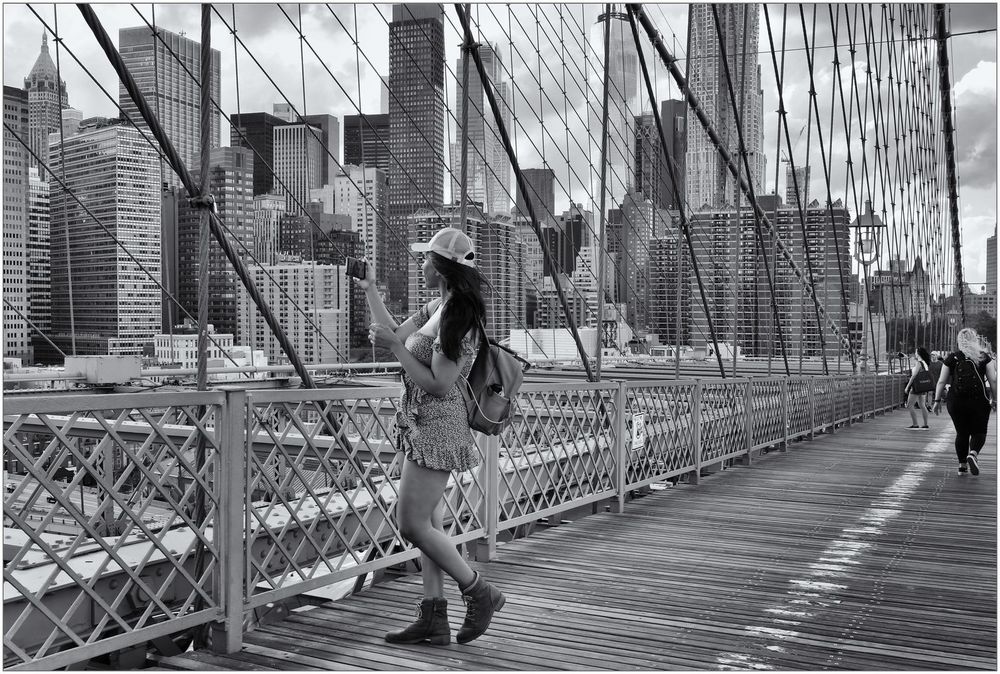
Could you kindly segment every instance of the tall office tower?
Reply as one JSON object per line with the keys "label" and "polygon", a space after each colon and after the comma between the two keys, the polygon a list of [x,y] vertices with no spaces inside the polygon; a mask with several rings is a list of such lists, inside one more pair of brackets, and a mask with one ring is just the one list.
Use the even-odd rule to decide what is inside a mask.
{"label": "tall office tower", "polygon": [[581,249],[594,243],[591,231],[594,227],[593,213],[583,209],[581,204],[571,202],[570,207],[554,218],[548,226],[542,226],[543,237],[558,268],[554,269],[545,261],[543,271],[544,275],[554,277],[558,273],[569,275],[575,271],[577,264],[577,257]]}
{"label": "tall office tower", "polygon": [[[501,141],[497,122],[489,105],[483,82],[474,63],[470,60],[469,67],[467,173],[467,192],[469,200],[483,203],[487,212],[509,212],[511,164]],[[479,52],[486,75],[498,101],[504,126],[509,130],[511,123],[509,94],[510,86],[504,78],[504,69],[496,46],[487,42],[479,47]],[[456,136],[451,145],[452,199],[457,203],[461,195],[462,138],[461,111],[465,95],[460,78],[455,87]],[[463,72],[465,54],[456,62],[456,73]]]}
{"label": "tall office tower", "polygon": [[265,112],[254,112],[231,115],[230,146],[250,147],[254,152],[253,178],[254,182],[254,195],[273,194],[277,191],[274,182],[273,168],[274,162],[274,127],[287,124],[280,118]]}
{"label": "tall office tower", "polygon": [[400,237],[389,237],[387,254],[388,304],[391,311],[400,313],[410,304],[407,299],[408,257],[407,244],[415,239],[415,232],[407,232],[408,217],[420,209],[441,207],[444,199],[444,123],[445,119],[443,6],[439,4],[395,4],[389,34],[389,105],[391,162],[389,172],[389,225]]}
{"label": "tall office tower", "polygon": [[[635,163],[633,147],[635,134],[635,116],[640,114],[643,100],[640,96],[638,58],[626,12],[613,10],[609,15],[601,12],[591,34],[592,48],[602,62],[604,51],[604,24],[606,19],[610,21],[609,59],[608,64],[609,78],[607,168],[608,202],[618,204],[633,187]],[[595,169],[600,170],[600,140],[601,118],[599,100],[588,122],[598,135],[594,144],[592,159]],[[599,61],[592,70],[591,88],[600,95],[603,87],[603,63]]]}
{"label": "tall office tower", "polygon": [[606,246],[610,265],[608,269],[611,285],[609,289],[615,303],[622,303],[624,299],[625,278],[624,274],[625,270],[622,261],[624,257],[623,253],[624,241],[622,211],[620,207],[613,207],[608,209],[606,225]]}
{"label": "tall office tower", "polygon": [[489,282],[488,291],[484,297],[488,314],[487,332],[489,337],[498,340],[509,339],[511,330],[525,327],[525,293],[526,279],[521,267],[525,249],[519,240],[515,225],[510,215],[492,213],[477,221],[469,233],[477,252],[477,267]]}
{"label": "tall office tower", "polygon": [[29,165],[40,169],[40,177],[47,180],[46,171],[41,167],[41,162],[48,164],[49,150],[49,133],[58,132],[62,123],[62,109],[68,107],[68,99],[65,81],[58,79],[56,66],[49,53],[47,41],[47,33],[43,33],[40,53],[24,82],[24,88],[27,93],[29,109],[29,120],[28,131],[31,150],[40,158],[40,162],[28,154]]}
{"label": "tall office tower", "polygon": [[[796,166],[793,177],[792,166],[790,162],[786,164],[785,177],[786,183],[785,200],[785,204],[794,209],[798,208],[800,202],[803,210],[809,207],[809,190],[810,166]],[[800,201],[796,201],[796,193],[795,189],[797,181]]]}
{"label": "tall office tower", "polygon": [[622,204],[622,255],[620,263],[624,269],[624,280],[623,297],[626,308],[626,319],[633,330],[640,332],[648,327],[650,318],[649,271],[649,242],[656,234],[657,209],[651,201],[638,192],[629,192]]}
{"label": "tall office tower", "polygon": [[675,346],[688,344],[691,320],[692,288],[692,275],[687,245],[680,233],[679,223],[671,223],[670,229],[662,236],[649,241],[650,251],[649,293],[651,300],[649,308],[651,330],[658,335],[661,342]]}
{"label": "tall office tower", "polygon": [[[531,168],[522,170],[522,175],[527,184],[532,208],[540,225],[545,225],[555,217],[554,174],[553,170],[549,168]],[[517,217],[529,218],[524,196],[518,189],[516,196],[516,203],[514,213]]]}
{"label": "tall office tower", "polygon": [[997,227],[995,223],[995,227],[993,235],[987,238],[986,249],[986,267],[987,279],[986,283],[987,289],[987,293],[996,299],[997,293],[997,249],[996,245],[997,235]]}
{"label": "tall office tower", "polygon": [[340,121],[337,117],[326,114],[312,114],[301,117],[301,121],[319,130],[320,152],[320,182],[312,187],[318,187],[332,183],[334,176],[340,173]]}
{"label": "tall office tower", "polygon": [[389,111],[389,99],[390,97],[388,81],[388,77],[383,76],[379,76],[380,82],[380,100],[379,113],[383,115],[388,115]]}
{"label": "tall office tower", "polygon": [[344,173],[334,178],[336,212],[350,217],[352,230],[358,233],[364,246],[364,255],[374,267],[376,279],[380,285],[385,283],[384,266],[385,268],[386,237],[390,235],[386,226],[388,191],[386,173],[378,168],[348,165],[344,165]]}
{"label": "tall office tower", "polygon": [[[741,115],[743,135],[751,166],[751,178],[757,194],[762,194],[765,171],[765,159],[763,151],[763,96],[757,55],[759,6],[755,4],[717,4],[729,70],[737,101],[743,101]],[[739,157],[739,138],[726,80],[712,8],[710,4],[691,4],[689,8],[689,41],[687,53],[690,65],[688,83],[732,157]],[[734,205],[739,188],[707,134],[698,123],[689,128],[687,143],[687,203],[695,212],[705,205],[718,209]]]}
{"label": "tall office tower", "polygon": [[[272,265],[248,267],[255,284],[278,320],[299,358],[305,363],[345,363],[349,352],[350,288],[351,280],[345,276],[343,266],[285,261]],[[238,298],[239,329],[238,341],[264,350],[270,364],[282,364],[290,362],[257,307],[245,289],[241,289]]]}
{"label": "tall office tower", "polygon": [[[686,137],[686,105],[684,101],[668,100],[661,103],[661,122],[666,139],[668,153],[663,151],[654,116],[650,113],[635,116],[635,170],[633,181],[636,191],[642,194],[660,208],[679,209],[682,202],[683,196]],[[674,189],[667,163],[668,159],[674,166],[674,178],[677,182],[678,191]]]}
{"label": "tall office tower", "polygon": [[538,294],[541,287],[544,274],[544,259],[541,244],[527,216],[515,216],[513,220],[515,228],[515,234],[522,251],[518,272],[521,277],[524,289],[525,317],[525,322],[528,328],[535,328],[535,316]]}
{"label": "tall office tower", "polygon": [[378,168],[388,173],[390,169],[390,130],[388,114],[344,115],[343,125],[344,133],[344,165],[366,166]]}
{"label": "tall office tower", "polygon": [[[4,335],[3,356],[30,359],[29,325],[17,312],[25,316],[29,315],[27,267],[26,263],[29,241],[28,202],[30,155],[18,138],[29,143],[29,98],[27,91],[4,85],[4,126],[3,255],[3,298],[5,302],[3,310]],[[7,301],[17,310],[12,310]]]}
{"label": "tall office tower", "polygon": [[[252,250],[254,245],[253,157],[250,149],[239,147],[222,147],[211,150],[209,190],[215,197],[219,216],[229,230],[228,238],[239,256],[248,260],[243,248]],[[209,251],[208,320],[219,333],[233,334],[237,328],[237,310],[236,303],[241,282],[228,258],[213,239]],[[199,239],[201,211],[188,205],[186,200],[181,200],[178,219],[178,273],[179,299],[183,307],[193,316],[198,316],[198,295],[205,290],[199,283]],[[201,176],[199,170],[192,173],[196,176]]]}
{"label": "tall office tower", "polygon": [[274,138],[273,144],[274,160],[273,165],[277,186],[274,192],[285,195],[286,200],[285,209],[287,213],[300,213],[302,209],[309,201],[311,189],[322,186],[322,149],[319,139],[319,130],[302,123],[291,123],[273,128]]}
{"label": "tall office tower", "polygon": [[[351,229],[352,225],[350,216],[337,213],[333,214],[324,212],[322,202],[311,202],[306,205],[305,214],[289,215],[281,217],[279,250],[309,264],[334,265],[343,265],[348,257],[361,258],[364,248],[360,235]],[[367,319],[366,304],[363,291],[356,283],[350,286],[349,334],[351,346],[367,346],[367,326],[371,323]]]}
{"label": "tall office tower", "polygon": [[180,187],[161,184],[161,256],[161,284],[164,288],[161,292],[161,329],[163,334],[173,334],[174,327],[183,323],[187,317],[175,301],[179,299],[178,272],[179,261],[178,256],[178,220],[181,201],[186,199],[186,191]]}
{"label": "tall office tower", "polygon": [[[147,26],[119,29],[119,49],[122,58],[135,80],[142,94],[153,109],[162,127],[187,167],[192,170],[200,165],[200,87],[184,68],[197,77],[201,76],[201,43],[163,29],[158,29],[159,38],[155,37]],[[119,84],[119,103],[125,115],[144,129],[145,123],[124,86]],[[212,49],[212,77],[211,95],[214,101],[221,101],[221,56],[218,50]],[[220,112],[213,107],[210,113],[210,148],[220,147]],[[166,161],[162,161],[163,181],[171,185],[182,186],[180,180]]]}
{"label": "tall office tower", "polygon": [[[28,317],[43,334],[48,335],[51,325],[50,229],[50,200],[49,183],[39,178],[39,170],[30,167],[27,217],[29,233],[26,252]],[[33,343],[45,343],[39,334],[32,332],[31,339]]]}
{"label": "tall office tower", "polygon": [[[138,355],[161,329],[161,292],[155,281],[161,277],[161,185],[156,153],[134,127],[115,124],[82,132],[50,147],[54,175],[65,176],[66,189],[54,183],[50,189],[51,217],[52,339],[65,353],[70,353],[73,329],[76,335],[76,352],[81,355]],[[129,249],[131,257],[78,205],[67,189],[87,204],[96,218]],[[150,273],[152,280],[136,261]],[[68,253],[65,242],[68,233]]]}
{"label": "tall office tower", "polygon": [[253,245],[254,255],[260,265],[276,265],[279,249],[281,219],[284,213],[285,200],[282,196],[273,194],[258,194],[254,198],[253,230],[254,228]]}

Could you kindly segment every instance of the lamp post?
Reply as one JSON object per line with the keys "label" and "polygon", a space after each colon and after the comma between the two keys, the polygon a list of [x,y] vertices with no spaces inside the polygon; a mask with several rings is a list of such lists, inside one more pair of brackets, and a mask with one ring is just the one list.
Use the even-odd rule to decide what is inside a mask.
{"label": "lamp post", "polygon": [[[849,226],[855,233],[855,258],[863,269],[864,291],[862,295],[861,321],[862,325],[861,336],[861,347],[859,355],[862,370],[866,371],[868,367],[867,363],[868,293],[870,292],[869,269],[878,259],[880,254],[880,231],[886,227],[878,216],[873,213],[870,200],[865,200],[865,214],[859,214]],[[877,350],[873,345],[876,373],[878,369]]]}

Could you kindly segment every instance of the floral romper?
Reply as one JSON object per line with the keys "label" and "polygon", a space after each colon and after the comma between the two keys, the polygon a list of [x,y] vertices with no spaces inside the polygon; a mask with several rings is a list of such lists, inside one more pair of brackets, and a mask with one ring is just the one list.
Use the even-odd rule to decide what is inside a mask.
{"label": "floral romper", "polygon": [[[422,390],[404,371],[402,376],[403,390],[396,418],[398,430],[398,450],[422,467],[438,470],[463,472],[480,464],[480,456],[473,440],[468,422],[465,401],[459,387],[461,380],[441,399]],[[434,351],[442,352],[440,338],[433,338],[419,331],[431,318],[426,304],[415,315],[416,330],[408,336],[404,344],[407,350],[424,365],[430,367]],[[460,372],[460,377],[468,377],[478,351],[477,339],[468,335],[461,342],[461,356],[468,356]]]}

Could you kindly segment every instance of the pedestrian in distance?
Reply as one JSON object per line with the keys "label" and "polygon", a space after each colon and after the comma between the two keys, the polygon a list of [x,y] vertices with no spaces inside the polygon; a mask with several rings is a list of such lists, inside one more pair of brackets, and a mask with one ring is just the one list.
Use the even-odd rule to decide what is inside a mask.
{"label": "pedestrian in distance", "polygon": [[[965,328],[959,331],[957,339],[958,350],[949,354],[944,362],[935,392],[934,414],[939,414],[943,399],[944,387],[951,382],[951,387],[947,400],[947,409],[956,430],[955,448],[959,464],[959,475],[970,471],[974,476],[980,473],[979,455],[986,442],[990,412],[996,405],[996,364],[992,357],[982,348],[978,334],[972,328]],[[989,393],[986,388],[987,379],[990,386]]]}
{"label": "pedestrian in distance", "polygon": [[[914,353],[910,379],[904,389],[907,399],[906,406],[909,411],[912,422],[907,430],[928,430],[928,410],[926,398],[926,394],[935,390],[935,385],[931,371],[931,356],[924,347],[918,347]],[[923,424],[919,426],[916,411],[918,407],[921,412]]]}
{"label": "pedestrian in distance", "polygon": [[466,617],[455,639],[463,644],[483,635],[506,597],[471,568],[443,531],[441,501],[451,473],[471,470],[481,462],[470,429],[459,377],[467,377],[478,353],[485,310],[472,240],[460,230],[448,227],[439,230],[427,243],[412,244],[411,249],[424,254],[422,272],[426,287],[440,294],[400,325],[394,320],[377,291],[371,264],[364,278],[356,281],[365,291],[373,319],[369,336],[372,344],[390,350],[402,366],[403,391],[396,417],[398,451],[404,454],[396,510],[399,532],[420,551],[424,595],[418,606],[417,620],[403,629],[385,634],[386,642],[408,644],[427,642],[436,645],[450,644],[451,636],[444,590],[444,573],[457,582],[466,605]]}

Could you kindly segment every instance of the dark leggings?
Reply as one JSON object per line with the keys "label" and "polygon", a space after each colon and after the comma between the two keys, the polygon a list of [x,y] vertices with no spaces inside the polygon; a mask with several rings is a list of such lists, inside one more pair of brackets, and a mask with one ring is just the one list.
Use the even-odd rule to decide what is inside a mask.
{"label": "dark leggings", "polygon": [[959,463],[965,463],[970,451],[978,453],[985,445],[991,409],[990,403],[984,401],[964,401],[960,403],[950,399],[946,405],[956,430],[955,448]]}

